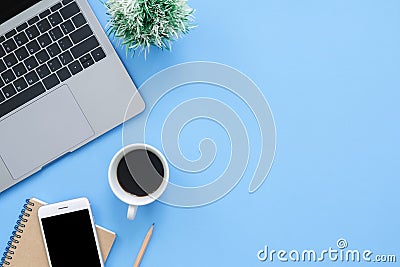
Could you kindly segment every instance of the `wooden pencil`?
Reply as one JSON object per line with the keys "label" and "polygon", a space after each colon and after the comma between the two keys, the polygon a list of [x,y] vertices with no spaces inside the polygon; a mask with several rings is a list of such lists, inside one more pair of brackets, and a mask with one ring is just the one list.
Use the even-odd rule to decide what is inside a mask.
{"label": "wooden pencil", "polygon": [[146,250],[150,240],[151,239],[154,227],[154,222],[148,231],[143,242],[140,250],[135,261],[134,266],[135,267],[139,267],[140,264],[144,254]]}

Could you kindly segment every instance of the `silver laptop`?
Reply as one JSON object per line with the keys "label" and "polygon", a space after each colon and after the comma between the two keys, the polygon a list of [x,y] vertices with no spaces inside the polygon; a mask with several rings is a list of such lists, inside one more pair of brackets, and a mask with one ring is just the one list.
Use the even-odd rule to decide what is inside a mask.
{"label": "silver laptop", "polygon": [[[136,88],[109,41],[86,0],[2,0],[0,12],[0,192],[38,171],[47,164],[67,153],[73,151],[142,111],[145,105]],[[133,96],[133,108],[125,117],[125,111]]]}

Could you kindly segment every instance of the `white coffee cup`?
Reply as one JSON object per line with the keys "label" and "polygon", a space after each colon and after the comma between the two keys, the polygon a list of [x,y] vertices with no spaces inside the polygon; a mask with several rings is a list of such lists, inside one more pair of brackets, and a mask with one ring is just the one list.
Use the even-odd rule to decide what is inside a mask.
{"label": "white coffee cup", "polygon": [[[145,144],[133,144],[126,146],[117,152],[111,161],[109,166],[108,175],[109,184],[114,194],[122,201],[129,205],[127,215],[128,220],[134,220],[138,207],[139,206],[147,205],[151,203],[160,197],[165,190],[167,186],[169,179],[169,169],[167,161],[163,154],[158,150],[152,146]],[[156,191],[146,196],[137,196],[124,190],[121,186],[118,181],[117,175],[117,171],[118,165],[123,157],[134,150],[145,150],[149,151],[153,153],[158,157],[162,164],[164,169],[164,174],[162,182]]]}

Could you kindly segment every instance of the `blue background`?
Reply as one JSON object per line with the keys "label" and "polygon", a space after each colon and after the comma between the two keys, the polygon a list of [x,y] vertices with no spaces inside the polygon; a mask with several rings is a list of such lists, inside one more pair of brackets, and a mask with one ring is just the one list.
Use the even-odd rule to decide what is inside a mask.
{"label": "blue background", "polygon": [[[167,67],[184,62],[202,60],[224,63],[238,69],[253,79],[262,90],[271,107],[277,127],[277,149],[274,165],[266,181],[256,193],[250,195],[247,190],[255,167],[255,159],[251,163],[242,180],[232,192],[216,203],[199,208],[186,209],[173,207],[157,202],[139,209],[137,219],[132,222],[125,219],[127,207],[114,196],[108,186],[107,177],[108,164],[115,152],[121,148],[121,126],[75,152],[66,156],[47,167],[41,172],[0,194],[0,244],[6,244],[24,199],[34,196],[50,203],[82,196],[90,198],[97,223],[115,231],[118,236],[106,266],[132,266],[145,234],[152,223],[156,224],[154,234],[141,266],[252,266],[283,265],[279,263],[258,262],[256,253],[266,245],[273,249],[320,249],[335,248],[337,239],[346,237],[350,249],[370,249],[378,254],[397,254],[400,246],[399,188],[400,130],[399,123],[400,75],[400,1],[341,0],[335,1],[251,1],[205,0],[189,2],[195,10],[197,28],[186,37],[174,43],[172,52],[164,52],[153,49],[145,61],[142,55],[127,59],[123,49],[114,44],[133,80],[139,86],[150,76]],[[224,170],[229,150],[227,135],[222,128],[208,121],[197,121],[183,130],[181,142],[184,153],[190,158],[197,158],[197,139],[210,136],[218,143],[219,154],[214,166],[201,175],[192,176],[171,168],[171,180],[184,182],[194,178],[201,185]],[[160,122],[175,105],[194,96],[212,96],[234,106],[239,100],[216,87],[197,85],[183,91],[175,90],[158,104],[159,112],[152,112],[151,121]],[[258,133],[250,112],[238,104],[238,112],[248,123],[249,132]],[[89,0],[104,28],[107,20],[102,4],[96,0]],[[160,148],[160,138],[156,131],[147,141]],[[252,144],[256,155],[259,140],[255,140]],[[312,266],[316,263],[291,263],[295,265]],[[147,92],[141,92],[145,101]],[[323,266],[337,264],[325,262]]]}

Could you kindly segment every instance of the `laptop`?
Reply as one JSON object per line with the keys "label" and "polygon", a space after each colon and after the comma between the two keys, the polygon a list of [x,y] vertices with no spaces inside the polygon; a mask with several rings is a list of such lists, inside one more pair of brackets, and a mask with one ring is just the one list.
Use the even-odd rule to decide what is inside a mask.
{"label": "laptop", "polygon": [[[86,0],[2,0],[0,12],[0,192],[23,180],[53,161],[67,153],[75,150],[144,110],[145,105],[135,86],[108,39]],[[132,107],[125,113],[130,101]]]}

